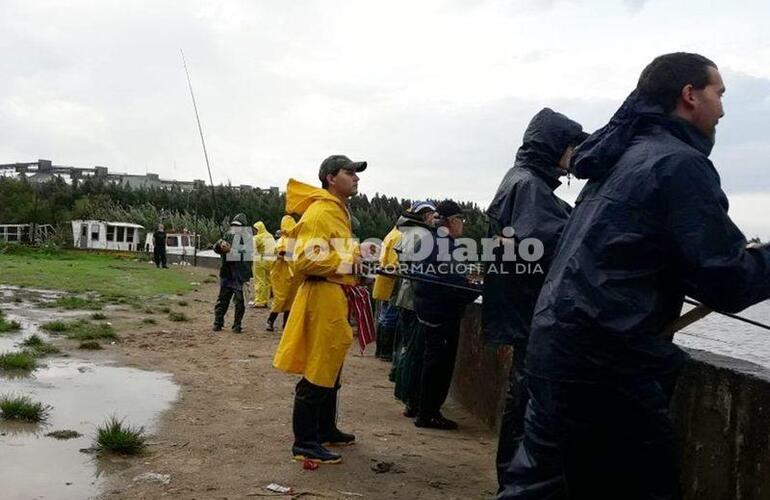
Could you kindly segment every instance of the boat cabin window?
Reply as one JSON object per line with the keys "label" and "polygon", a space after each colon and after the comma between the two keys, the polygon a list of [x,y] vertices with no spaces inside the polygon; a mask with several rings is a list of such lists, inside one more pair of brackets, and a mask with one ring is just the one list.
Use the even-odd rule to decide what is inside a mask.
{"label": "boat cabin window", "polygon": [[99,240],[99,225],[97,224],[92,224],[91,227],[91,238],[94,242]]}
{"label": "boat cabin window", "polygon": [[175,247],[179,246],[179,241],[177,236],[167,236],[166,243],[167,247]]}
{"label": "boat cabin window", "polygon": [[107,226],[106,231],[106,240],[110,242],[114,241],[115,235],[115,226]]}
{"label": "boat cabin window", "polygon": [[118,242],[122,242],[124,241],[125,233],[124,235],[125,229],[125,228],[121,226],[118,226],[117,229],[117,240]]}

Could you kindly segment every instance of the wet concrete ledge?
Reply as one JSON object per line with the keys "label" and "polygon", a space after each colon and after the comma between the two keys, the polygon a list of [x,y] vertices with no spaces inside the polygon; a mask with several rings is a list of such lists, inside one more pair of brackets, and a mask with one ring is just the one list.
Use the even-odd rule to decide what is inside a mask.
{"label": "wet concrete ledge", "polygon": [[[681,440],[682,487],[685,499],[712,500],[765,500],[770,498],[770,371],[755,364],[702,351],[689,350],[693,358],[680,378],[672,405],[675,425]],[[493,429],[498,425],[511,359],[511,347],[487,345],[481,337],[481,308],[474,304],[467,311],[463,321],[452,392],[453,398]]]}

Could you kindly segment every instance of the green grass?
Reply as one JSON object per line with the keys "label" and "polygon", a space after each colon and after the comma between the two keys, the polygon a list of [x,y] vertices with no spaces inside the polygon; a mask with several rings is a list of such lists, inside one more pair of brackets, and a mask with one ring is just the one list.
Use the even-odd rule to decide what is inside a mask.
{"label": "green grass", "polygon": [[189,318],[185,313],[181,312],[173,312],[169,313],[169,319],[172,321],[176,322],[180,322],[189,321]]}
{"label": "green grass", "polygon": [[153,318],[144,318],[142,321],[143,324],[153,324],[151,325],[157,324],[157,321]]}
{"label": "green grass", "polygon": [[103,348],[99,342],[95,341],[83,341],[78,347],[79,349],[86,350],[102,350]]}
{"label": "green grass", "polygon": [[30,349],[35,353],[42,355],[59,353],[61,351],[50,343],[44,341],[42,338],[35,334],[24,340],[21,345]]}
{"label": "green grass", "polygon": [[38,402],[33,401],[30,397],[26,396],[5,395],[0,397],[0,409],[2,418],[6,420],[15,420],[27,422],[44,422],[50,413],[51,407]]}
{"label": "green grass", "polygon": [[149,307],[145,307],[143,310],[144,313],[147,314],[154,314],[155,312],[155,310],[153,308]]}
{"label": "green grass", "polygon": [[124,424],[123,420],[119,420],[113,416],[108,419],[105,423],[97,427],[97,432],[95,442],[97,450],[130,455],[137,454],[144,450],[146,444],[146,440],[143,427],[134,427]]}
{"label": "green grass", "polygon": [[159,311],[166,314],[171,313],[171,308],[166,306],[167,307],[163,307],[159,308]]}
{"label": "green grass", "polygon": [[5,318],[0,317],[0,333],[4,333],[13,331],[17,331],[21,329],[21,324],[16,321],[10,321],[3,319]]}
{"label": "green grass", "polygon": [[90,315],[91,319],[96,320],[106,320],[107,318],[108,317],[104,314],[99,312],[97,312]]}
{"label": "green grass", "polygon": [[179,269],[169,270],[162,273],[156,272],[154,266],[121,257],[113,253],[86,252],[70,250],[36,249],[13,245],[0,247],[0,283],[21,286],[63,290],[75,293],[95,292],[103,297],[130,300],[168,294],[186,293],[192,289],[190,272],[201,274],[198,270]]}
{"label": "green grass", "polygon": [[39,327],[47,331],[57,333],[65,332],[68,328],[68,323],[60,320],[55,320],[43,324]]}
{"label": "green grass", "polygon": [[37,366],[36,356],[32,353],[27,351],[20,351],[16,352],[7,352],[0,354],[0,369],[7,370],[20,370],[29,371],[35,369]]}
{"label": "green grass", "polygon": [[65,296],[57,299],[54,303],[55,307],[63,308],[69,310],[100,310],[103,308],[103,304],[97,299],[90,299],[73,296]]}
{"label": "green grass", "polygon": [[68,339],[77,340],[82,340],[113,339],[117,338],[117,334],[114,330],[111,325],[104,323],[93,323],[82,319],[68,322],[58,321],[54,321],[46,323],[41,326],[44,330],[57,333],[63,333]]}

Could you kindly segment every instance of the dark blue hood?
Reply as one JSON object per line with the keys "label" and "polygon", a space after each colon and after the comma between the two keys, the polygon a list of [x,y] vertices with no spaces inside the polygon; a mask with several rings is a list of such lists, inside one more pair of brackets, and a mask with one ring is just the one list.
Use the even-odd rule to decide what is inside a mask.
{"label": "dark blue hood", "polygon": [[611,119],[609,123],[592,134],[578,146],[571,160],[571,172],[579,179],[599,179],[612,169],[621,155],[625,152],[636,135],[654,125],[658,125],[664,127],[677,137],[708,156],[713,148],[713,142],[685,120],[664,113],[662,106],[653,102],[642,93],[635,89],[626,99]]}
{"label": "dark blue hood", "polygon": [[524,133],[522,145],[517,152],[514,166],[529,168],[544,175],[556,181],[563,173],[557,167],[559,160],[568,146],[579,143],[586,138],[588,134],[584,133],[581,125],[564,115],[549,108],[544,108],[533,117]]}

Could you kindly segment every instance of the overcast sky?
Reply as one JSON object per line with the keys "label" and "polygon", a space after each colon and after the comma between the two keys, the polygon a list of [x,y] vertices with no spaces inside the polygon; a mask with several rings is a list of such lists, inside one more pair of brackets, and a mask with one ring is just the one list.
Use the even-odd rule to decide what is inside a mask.
{"label": "overcast sky", "polygon": [[[589,132],[603,125],[635,84],[641,70],[655,55],[682,50],[702,53],[718,63],[726,84],[725,110],[712,156],[732,204],[731,215],[747,234],[770,238],[770,177],[768,173],[770,118],[770,1],[711,2],[696,1],[402,0],[178,1],[73,1],[0,0],[0,164],[48,158],[63,166],[108,166],[113,171],[160,174],[161,178],[208,179],[180,54],[184,48],[197,98],[215,181],[284,187],[289,176],[314,183],[320,161],[329,154],[342,153],[371,165],[362,176],[361,191],[413,198],[453,198],[487,204],[512,161],[528,120],[547,105],[583,123]],[[565,199],[574,200],[581,185],[575,182],[558,190]]]}

